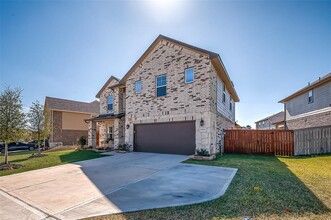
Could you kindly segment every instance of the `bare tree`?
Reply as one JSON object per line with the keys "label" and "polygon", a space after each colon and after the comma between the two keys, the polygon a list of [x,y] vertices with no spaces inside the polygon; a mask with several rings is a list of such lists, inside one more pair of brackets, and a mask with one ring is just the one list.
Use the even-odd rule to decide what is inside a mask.
{"label": "bare tree", "polygon": [[26,119],[25,115],[23,111],[22,99],[21,95],[22,91],[20,88],[11,89],[10,87],[6,87],[0,94],[0,140],[5,143],[5,163],[8,164],[8,143],[10,142],[19,140],[22,136],[26,125]]}
{"label": "bare tree", "polygon": [[41,143],[40,142],[41,138],[44,139],[46,138],[46,133],[45,129],[46,125],[46,121],[45,118],[43,104],[42,106],[38,100],[35,102],[33,102],[27,115],[28,116],[29,128],[34,132],[36,132],[37,136],[37,141],[36,143],[38,147],[39,152]]}

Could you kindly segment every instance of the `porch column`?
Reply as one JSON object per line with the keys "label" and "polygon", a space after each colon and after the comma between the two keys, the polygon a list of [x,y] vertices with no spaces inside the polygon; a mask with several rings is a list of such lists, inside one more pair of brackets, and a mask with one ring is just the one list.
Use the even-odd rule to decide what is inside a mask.
{"label": "porch column", "polygon": [[118,148],[118,145],[123,144],[124,144],[124,128],[125,130],[124,122],[125,122],[123,118],[119,118],[121,119],[115,119],[114,122],[114,145],[115,149]]}
{"label": "porch column", "polygon": [[88,124],[88,146],[93,146],[91,147],[96,148],[96,122],[94,121],[89,121]]}

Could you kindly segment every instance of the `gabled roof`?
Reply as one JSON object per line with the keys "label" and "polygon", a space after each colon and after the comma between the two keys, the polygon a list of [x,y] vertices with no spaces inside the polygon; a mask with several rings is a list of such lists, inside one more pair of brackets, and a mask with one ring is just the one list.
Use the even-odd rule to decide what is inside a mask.
{"label": "gabled roof", "polygon": [[125,83],[127,79],[134,71],[152,51],[159,42],[163,40],[171,42],[186,48],[208,56],[209,56],[217,72],[220,76],[222,80],[225,84],[229,92],[232,96],[235,102],[239,102],[239,98],[232,82],[229,76],[219,55],[219,54],[193,46],[182,42],[162,35],[159,35],[143,54],[130,69],[120,81],[120,85]]}
{"label": "gabled roof", "polygon": [[100,98],[100,95],[101,93],[107,86],[112,80],[116,80],[118,83],[120,81],[117,77],[111,76],[103,86],[98,93],[97,92],[96,98]]}
{"label": "gabled roof", "polygon": [[100,105],[98,101],[94,101],[89,103],[77,101],[63,99],[51,97],[46,96],[45,101],[45,108],[50,109],[48,110],[68,111],[86,113],[98,114],[99,113]]}
{"label": "gabled roof", "polygon": [[323,84],[328,83],[326,82],[331,82],[331,72],[325,75],[326,76],[321,77],[317,80],[313,82],[308,84],[308,85],[301,89],[289,96],[279,101],[279,103],[284,103],[306,92],[307,92],[312,89],[321,86]]}
{"label": "gabled roof", "polygon": [[263,121],[268,120],[273,124],[276,123],[283,122],[285,118],[284,118],[285,116],[283,111],[282,111],[280,112],[279,112],[270,116],[267,117],[255,122],[256,123]]}

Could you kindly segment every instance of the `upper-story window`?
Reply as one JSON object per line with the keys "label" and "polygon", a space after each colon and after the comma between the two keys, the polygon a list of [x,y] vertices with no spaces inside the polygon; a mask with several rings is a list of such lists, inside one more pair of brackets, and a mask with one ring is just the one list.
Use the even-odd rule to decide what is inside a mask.
{"label": "upper-story window", "polygon": [[112,96],[108,96],[107,101],[107,109],[111,111],[112,109],[113,111],[113,97]]}
{"label": "upper-story window", "polygon": [[225,85],[223,81],[223,89],[222,102],[225,103],[226,102],[226,98]]}
{"label": "upper-story window", "polygon": [[166,94],[166,75],[160,75],[162,76],[157,76],[156,79],[156,86],[157,94],[156,92],[157,97],[161,96],[165,96]]}
{"label": "upper-story window", "polygon": [[314,99],[313,98],[313,90],[309,90],[308,93],[308,103],[313,103]]}
{"label": "upper-story window", "polygon": [[233,107],[233,105],[232,98],[230,96],[229,106],[229,110],[232,111]]}
{"label": "upper-story window", "polygon": [[137,81],[135,84],[135,87],[136,93],[141,93],[141,88],[142,90],[141,85],[141,81]]}
{"label": "upper-story window", "polygon": [[187,68],[189,69],[185,69],[185,83],[189,83],[194,81],[194,68]]}

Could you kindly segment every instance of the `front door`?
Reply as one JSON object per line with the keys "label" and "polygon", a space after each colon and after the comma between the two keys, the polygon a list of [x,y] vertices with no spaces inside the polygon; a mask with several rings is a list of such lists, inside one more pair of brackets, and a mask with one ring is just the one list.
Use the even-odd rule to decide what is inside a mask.
{"label": "front door", "polygon": [[99,139],[100,135],[98,130],[96,133],[96,145],[99,146]]}

